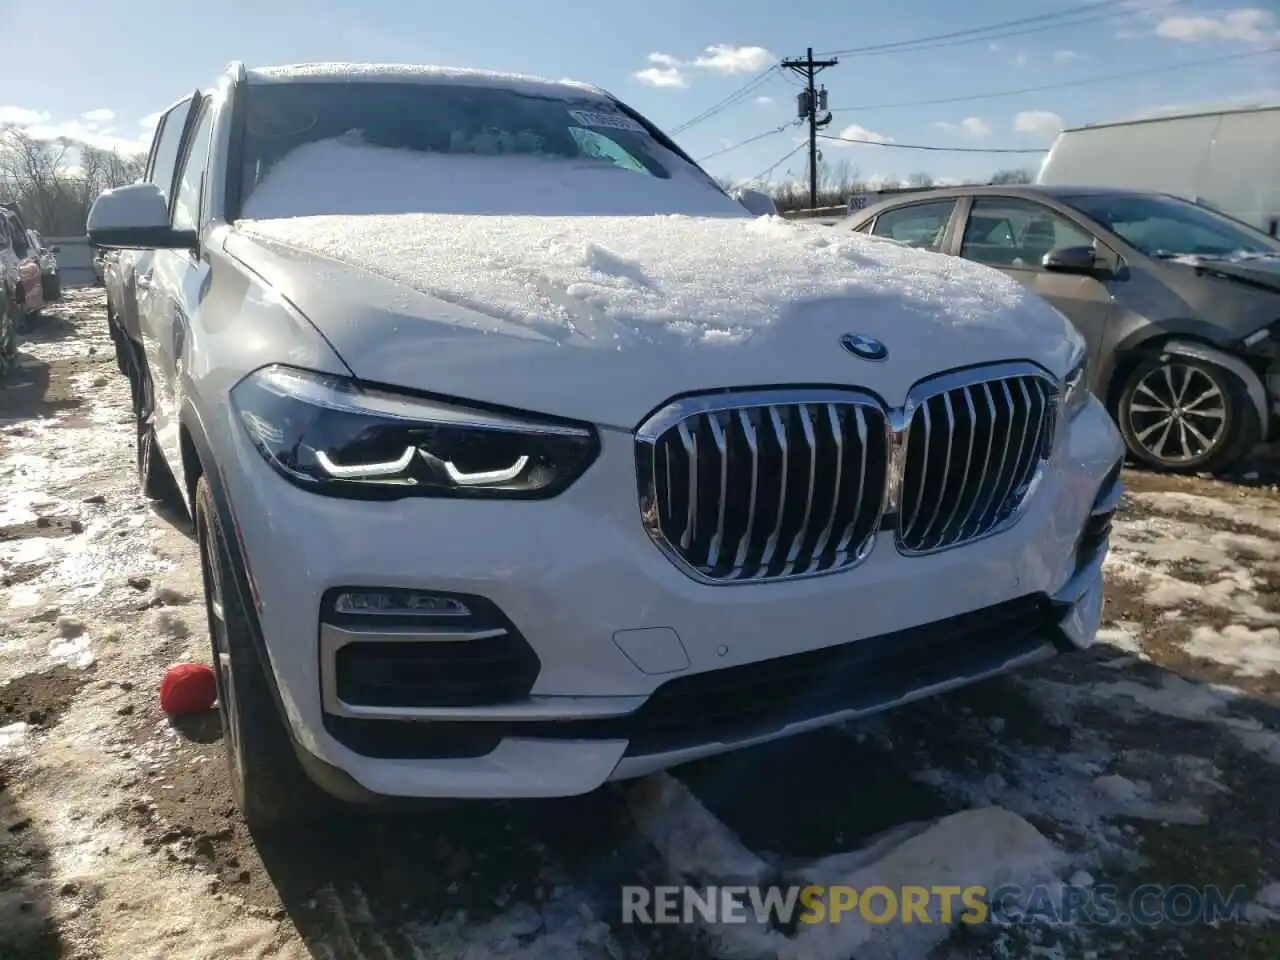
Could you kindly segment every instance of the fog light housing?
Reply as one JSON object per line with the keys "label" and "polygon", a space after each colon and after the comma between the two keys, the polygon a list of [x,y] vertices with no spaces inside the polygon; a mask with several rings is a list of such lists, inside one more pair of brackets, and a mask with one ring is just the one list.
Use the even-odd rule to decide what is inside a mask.
{"label": "fog light housing", "polygon": [[333,602],[333,612],[345,616],[381,616],[447,618],[471,617],[471,611],[462,601],[454,597],[424,591],[408,590],[346,590],[337,594]]}

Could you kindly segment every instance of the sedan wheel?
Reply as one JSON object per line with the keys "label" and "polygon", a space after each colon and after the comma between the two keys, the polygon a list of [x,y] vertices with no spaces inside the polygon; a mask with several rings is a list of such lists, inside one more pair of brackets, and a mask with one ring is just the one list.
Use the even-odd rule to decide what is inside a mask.
{"label": "sedan wheel", "polygon": [[1238,377],[1225,369],[1201,360],[1175,355],[1165,355],[1140,363],[1128,377],[1120,402],[1120,427],[1132,456],[1150,466],[1171,472],[1218,471],[1235,464],[1257,441],[1259,431],[1256,413]]}

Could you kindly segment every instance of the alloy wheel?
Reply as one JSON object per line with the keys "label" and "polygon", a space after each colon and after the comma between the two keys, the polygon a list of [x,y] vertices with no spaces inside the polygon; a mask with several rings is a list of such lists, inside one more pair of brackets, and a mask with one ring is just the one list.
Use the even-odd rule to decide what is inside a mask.
{"label": "alloy wheel", "polygon": [[1226,431],[1228,413],[1227,402],[1222,385],[1201,367],[1171,361],[1151,370],[1137,384],[1128,408],[1129,426],[1133,436],[1148,455],[1157,460],[1173,465],[1201,459],[1218,447]]}

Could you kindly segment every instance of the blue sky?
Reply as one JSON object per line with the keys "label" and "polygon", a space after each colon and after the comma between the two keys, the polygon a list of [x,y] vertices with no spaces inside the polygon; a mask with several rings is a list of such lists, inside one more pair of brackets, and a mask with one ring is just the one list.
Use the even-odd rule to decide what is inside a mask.
{"label": "blue sky", "polygon": [[[57,46],[50,50],[51,22],[38,4],[1,0],[7,37],[41,37],[41,42],[8,44],[0,123],[14,123],[40,135],[68,135],[104,145],[133,146],[150,138],[145,119],[190,88],[210,85],[228,60],[256,65],[330,59],[440,63],[582,79],[601,84],[670,131],[742,86],[758,70],[779,57],[889,43],[1064,10],[1068,0],[995,0],[983,5],[926,0],[877,3],[813,0],[802,9],[763,0],[647,0],[643,3],[493,0],[221,1],[211,4],[160,3],[155,0],[63,1],[56,22]],[[836,116],[828,132],[899,143],[962,147],[1035,148],[1047,146],[1059,126],[1123,116],[1152,107],[1280,90],[1280,53],[1132,79],[969,102],[859,110],[844,109],[1044,86],[1280,46],[1280,0],[1256,0],[1239,7],[1173,0],[1121,0],[1097,9],[1107,18],[999,39],[883,54],[848,55],[823,75]],[[847,160],[863,177],[902,177],[919,170],[947,178],[985,178],[996,168],[1036,165],[1039,157],[920,152],[882,146],[825,144],[827,161]],[[777,70],[750,97],[676,137],[696,159],[794,119],[796,88]],[[712,174],[743,178],[757,174],[798,143],[799,129],[789,129],[706,161]],[[803,174],[803,151],[775,169],[775,179]]]}

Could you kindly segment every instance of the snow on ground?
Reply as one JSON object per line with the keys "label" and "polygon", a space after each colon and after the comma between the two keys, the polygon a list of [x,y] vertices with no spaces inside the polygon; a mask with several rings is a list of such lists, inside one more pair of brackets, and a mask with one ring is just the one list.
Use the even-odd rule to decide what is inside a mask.
{"label": "snow on ground", "polygon": [[[1170,484],[1134,475],[1116,531],[1106,626],[1095,651],[842,728],[694,765],[580,798],[537,804],[467,804],[376,816],[345,810],[313,844],[252,839],[237,818],[228,792],[216,719],[172,725],[158,712],[154,690],[164,665],[208,658],[195,550],[184,522],[160,515],[136,493],[127,389],[115,371],[97,292],[72,292],[22,344],[22,362],[0,387],[0,956],[20,959],[255,958],[538,960],[917,958],[1267,956],[1280,914],[1280,824],[1273,797],[1280,795],[1280,499],[1270,492],[1192,480]],[[620,884],[827,884],[1062,883],[1131,887],[1143,882],[1243,885],[1250,891],[1249,924],[1163,928],[966,928],[954,923],[802,925],[795,929],[761,922],[645,928],[620,923]]]}

